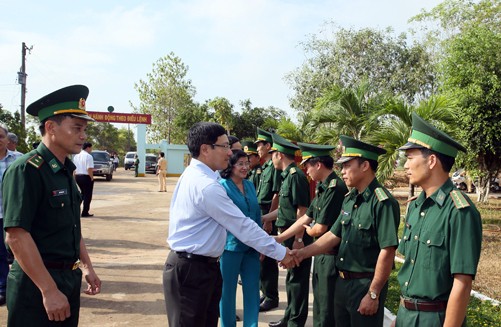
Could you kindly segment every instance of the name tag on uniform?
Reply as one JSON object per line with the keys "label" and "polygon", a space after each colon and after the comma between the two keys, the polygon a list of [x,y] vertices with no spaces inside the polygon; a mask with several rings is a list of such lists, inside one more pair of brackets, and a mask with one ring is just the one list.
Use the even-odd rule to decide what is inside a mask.
{"label": "name tag on uniform", "polygon": [[68,190],[66,189],[62,189],[60,190],[56,190],[52,191],[52,196],[56,197],[57,196],[61,196],[66,195],[68,194]]}

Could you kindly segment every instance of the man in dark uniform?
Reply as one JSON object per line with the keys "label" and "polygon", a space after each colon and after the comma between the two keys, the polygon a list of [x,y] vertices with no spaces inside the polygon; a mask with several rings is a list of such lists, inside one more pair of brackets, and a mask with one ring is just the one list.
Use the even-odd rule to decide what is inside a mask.
{"label": "man in dark uniform", "polygon": [[[331,228],[339,214],[345,196],[348,190],[343,180],[332,170],[334,161],[330,154],[334,147],[329,145],[318,145],[303,143],[297,143],[302,152],[302,163],[311,179],[317,182],[315,197],[312,201],[306,213],[285,231],[276,237],[277,242],[282,242],[306,230],[308,235],[317,239]],[[312,282],[314,298],[313,305],[313,323],[315,327],[335,327],[334,312],[334,303],[335,285],[337,277],[336,260],[337,247],[324,254],[315,255],[314,260]],[[310,227],[311,222],[315,224]]]}
{"label": "man in dark uniform", "polygon": [[262,168],[260,162],[260,158],[258,154],[256,145],[250,141],[242,141],[243,150],[248,156],[249,161],[250,165],[250,168],[247,179],[251,181],[254,185],[257,191],[262,171]]}
{"label": "man in dark uniform", "polygon": [[[277,170],[272,163],[270,151],[273,142],[271,133],[259,128],[257,130],[257,139],[255,142],[260,159],[264,162],[261,172],[257,193],[258,202],[260,206],[262,216],[274,210],[278,207],[278,194],[281,184],[281,171]],[[260,311],[267,311],[277,307],[279,303],[278,286],[278,267],[275,260],[271,258],[265,257],[261,263],[261,272],[260,279],[262,296],[261,298]],[[272,235],[277,235],[277,230],[274,222],[263,222],[263,229]]]}
{"label": "man in dark uniform", "polygon": [[466,326],[465,317],[473,280],[476,273],[480,255],[482,236],[482,222],[478,211],[468,196],[454,187],[449,177],[449,173],[459,151],[467,152],[463,146],[413,113],[413,129],[407,144],[399,148],[405,151],[407,159],[404,167],[412,185],[420,186],[423,191],[416,199],[409,203],[403,236],[398,249],[405,257],[405,261],[398,275],[402,295],[396,321],[398,327],[426,326]]}
{"label": "man in dark uniform", "polygon": [[[309,184],[306,176],[301,169],[299,169],[295,163],[295,154],[300,148],[277,134],[273,134],[272,160],[276,169],[282,170],[282,183],[279,194],[279,205],[277,209],[262,217],[263,222],[276,220],[276,225],[280,233],[284,232],[305,214],[310,202],[309,189]],[[282,319],[278,321],[269,323],[269,326],[273,327],[292,326],[304,326],[307,318],[308,311],[309,279],[311,264],[311,259],[306,259],[298,266],[288,270],[286,278],[286,288],[288,304]],[[302,229],[295,234],[295,237],[284,240],[283,244],[287,247],[296,249],[312,243],[312,238]]]}
{"label": "man in dark uniform", "polygon": [[54,322],[60,322],[59,326],[77,326],[79,318],[80,294],[82,274],[88,283],[85,293],[96,294],[100,292],[101,282],[95,273],[81,234],[80,219],[80,209],[81,197],[73,177],[74,165],[68,155],[79,153],[86,138],[87,121],[94,121],[85,112],[85,100],[88,94],[88,88],[81,85],[75,85],[58,90],[32,103],[27,109],[28,114],[39,116],[42,141],[36,149],[24,155],[8,168],[3,179],[4,227],[6,235],[6,242],[15,257],[8,279],[7,290],[8,326],[15,327],[38,326],[53,326]]}
{"label": "man in dark uniform", "polygon": [[325,252],[335,246],[340,245],[336,261],[339,277],[336,282],[335,301],[335,314],[336,327],[364,327],[369,326],[382,327],[384,318],[384,303],[386,298],[388,286],[388,278],[392,269],[396,247],[398,243],[397,233],[400,217],[398,202],[393,197],[376,179],[377,161],[379,155],[386,153],[384,149],[362,142],[346,136],[339,136],[345,149],[341,158],[336,162],[342,164],[342,176],[347,186],[352,187],[351,191],[347,194],[343,203],[340,215],[329,232],[324,235],[311,245],[297,251],[291,251],[301,260]]}

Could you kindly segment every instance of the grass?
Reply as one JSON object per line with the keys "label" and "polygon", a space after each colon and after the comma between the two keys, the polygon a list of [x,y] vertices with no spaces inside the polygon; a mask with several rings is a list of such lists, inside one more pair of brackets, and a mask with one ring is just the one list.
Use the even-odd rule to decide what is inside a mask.
{"label": "grass", "polygon": [[[471,296],[467,312],[467,325],[470,326],[493,327],[501,326],[501,307],[499,306],[492,305],[490,301],[482,301]],[[392,272],[389,279],[389,286],[387,298],[384,306],[393,313],[397,314],[400,298],[400,288],[397,279],[398,272],[402,265],[399,263],[395,263],[396,267]]]}

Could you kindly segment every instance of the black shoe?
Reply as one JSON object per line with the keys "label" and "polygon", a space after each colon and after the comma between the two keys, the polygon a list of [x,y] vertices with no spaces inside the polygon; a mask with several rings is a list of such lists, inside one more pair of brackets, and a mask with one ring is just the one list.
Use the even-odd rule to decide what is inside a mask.
{"label": "black shoe", "polygon": [[260,305],[264,300],[265,302],[266,297],[266,295],[265,297],[264,295],[260,297]]}
{"label": "black shoe", "polygon": [[237,283],[240,285],[242,285],[242,280],[240,279],[239,278]]}
{"label": "black shoe", "polygon": [[242,320],[240,318],[237,314],[236,316],[236,321],[238,322]]}
{"label": "black shoe", "polygon": [[91,214],[87,213],[88,214],[82,214],[81,217],[92,217],[95,215]]}
{"label": "black shoe", "polygon": [[6,302],[6,295],[4,294],[0,294],[0,306],[4,305]]}
{"label": "black shoe", "polygon": [[269,323],[269,327],[287,327],[287,321],[286,323],[283,319],[275,322],[271,322]]}
{"label": "black shoe", "polygon": [[[259,311],[261,312],[265,312],[278,307],[278,300],[264,300],[260,305]],[[280,326],[282,325],[277,325]]]}

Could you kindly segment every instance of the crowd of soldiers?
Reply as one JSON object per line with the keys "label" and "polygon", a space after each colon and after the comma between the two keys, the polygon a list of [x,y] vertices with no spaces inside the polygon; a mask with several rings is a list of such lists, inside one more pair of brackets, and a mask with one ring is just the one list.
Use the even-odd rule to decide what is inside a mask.
{"label": "crowd of soldiers", "polygon": [[[413,113],[413,131],[408,143],[401,147],[407,157],[406,170],[412,184],[422,187],[423,191],[419,197],[411,199],[405,222],[403,238],[399,246],[398,231],[400,220],[399,204],[393,196],[376,178],[379,156],[386,153],[384,149],[343,135],[339,137],[345,150],[337,162],[341,167],[342,179],[333,170],[334,160],[331,156],[334,146],[302,143],[293,144],[279,135],[258,128],[256,142],[242,142],[251,164],[248,179],[254,183],[262,213],[263,228],[289,249],[299,264],[289,264],[286,279],[287,306],[282,319],[269,323],[269,327],[292,326],[304,326],[308,313],[308,300],[311,259],[314,255],[312,278],[313,294],[313,326],[382,326],[384,318],[384,305],[388,289],[388,281],[397,248],[406,258],[399,275],[402,297],[396,322],[398,326],[443,326],[446,321],[457,327],[465,323],[466,306],[479,259],[481,239],[481,223],[479,213],[468,197],[453,187],[448,177],[458,151],[467,151],[464,147],[417,115]],[[268,311],[278,306],[278,272],[273,260],[268,258],[262,261],[260,311]],[[310,188],[306,174],[316,183],[315,193],[310,202]],[[299,154],[303,159],[297,166],[295,159]],[[435,275],[430,282],[430,273]]]}

